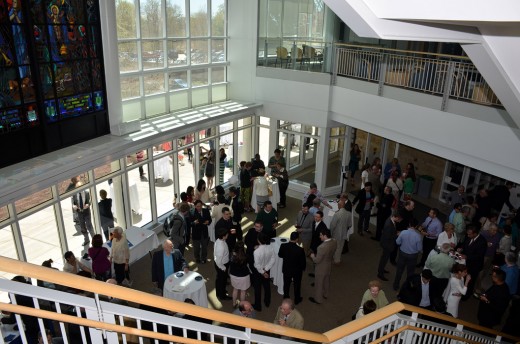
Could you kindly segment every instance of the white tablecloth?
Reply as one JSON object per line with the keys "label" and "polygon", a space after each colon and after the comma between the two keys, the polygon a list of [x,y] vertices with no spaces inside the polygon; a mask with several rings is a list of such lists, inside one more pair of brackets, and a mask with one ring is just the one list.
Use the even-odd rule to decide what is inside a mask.
{"label": "white tablecloth", "polygon": [[[153,230],[149,230],[135,227],[131,227],[124,231],[130,246],[130,264],[138,260],[149,253],[149,252],[154,250],[160,245],[157,235]],[[111,252],[111,245],[107,242],[102,245],[105,247]]]}
{"label": "white tablecloth", "polygon": [[[179,272],[170,275],[165,281],[163,291],[163,296],[172,299],[183,302],[187,298],[192,299],[196,305],[203,307],[208,307],[208,301],[205,281],[199,273],[190,270],[187,274],[183,272],[181,277],[176,276]],[[200,280],[194,279],[200,275]]]}
{"label": "white tablecloth", "polygon": [[[272,192],[272,196],[269,197],[269,200],[272,202],[273,208],[277,210],[277,205],[280,201],[280,195],[279,186],[277,181],[273,181],[275,182],[268,182],[271,186]],[[255,212],[257,212],[257,208],[256,206],[257,202],[256,197],[256,186],[253,182],[253,188],[252,192],[251,205],[255,208]]]}
{"label": "white tablecloth", "polygon": [[[154,175],[155,179],[162,179],[163,182],[165,182],[169,179],[170,179],[169,175],[170,169],[170,161],[168,156],[164,157],[156,160],[154,160]],[[164,152],[161,151],[158,151],[153,153],[156,155]]]}
{"label": "white tablecloth", "polygon": [[216,221],[213,220],[209,226],[208,224],[208,231],[209,237],[211,242],[215,242],[216,238],[215,227]]}
{"label": "white tablecloth", "polygon": [[274,251],[275,257],[275,263],[270,271],[270,277],[273,278],[273,285],[277,286],[277,290],[280,295],[283,295],[283,286],[284,286],[282,269],[283,265],[283,260],[278,255],[279,250],[280,246],[285,243],[290,241],[286,238],[276,237],[271,240],[270,245]]}

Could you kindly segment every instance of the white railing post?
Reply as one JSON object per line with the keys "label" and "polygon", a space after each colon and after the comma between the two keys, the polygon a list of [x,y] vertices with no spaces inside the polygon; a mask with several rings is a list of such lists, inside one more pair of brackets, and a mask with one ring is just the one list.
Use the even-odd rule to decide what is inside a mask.
{"label": "white railing post", "polygon": [[383,89],[386,77],[387,66],[388,62],[388,54],[382,53],[382,57],[380,59],[381,62],[380,66],[380,70],[378,86],[378,96],[382,96],[383,94]]}
{"label": "white railing post", "polygon": [[446,111],[447,105],[448,100],[451,94],[451,91],[455,74],[454,76],[455,65],[453,61],[450,61],[448,67],[447,72],[444,79],[444,85],[442,101],[441,106],[441,111]]}

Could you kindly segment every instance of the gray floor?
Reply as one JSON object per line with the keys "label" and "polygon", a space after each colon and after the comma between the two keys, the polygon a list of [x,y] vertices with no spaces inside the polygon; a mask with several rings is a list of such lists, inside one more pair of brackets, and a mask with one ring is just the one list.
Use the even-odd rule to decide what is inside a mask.
{"label": "gray floor", "polygon": [[[342,256],[343,261],[340,266],[334,266],[331,277],[331,293],[329,299],[321,305],[316,305],[308,301],[308,297],[313,295],[312,279],[305,274],[302,283],[302,294],[305,300],[297,306],[305,319],[305,330],[317,332],[324,332],[350,321],[352,315],[358,308],[363,294],[369,281],[376,278],[376,272],[380,251],[379,244],[366,235],[362,237],[355,234],[351,237],[350,246],[350,252]],[[190,248],[185,255],[191,269],[199,272],[206,278],[210,307],[226,312],[232,312],[232,302],[227,300],[221,303],[215,298],[214,285],[215,270],[212,262],[202,265],[196,264],[193,259],[193,254]],[[131,267],[134,288],[148,292],[151,288],[151,260],[150,256],[145,256]],[[280,221],[284,223],[277,231],[278,235],[288,237],[293,228],[294,219],[300,206],[300,200],[288,198],[288,207],[280,210],[279,215]],[[473,298],[460,304],[459,317],[464,320],[477,323],[476,314],[478,302]],[[268,308],[264,308],[258,315],[258,319],[272,322],[282,297],[272,285],[272,305]],[[390,282],[383,282],[384,290],[390,302],[396,301],[396,294],[392,289],[392,283],[395,271],[395,267],[388,265]],[[242,223],[245,230],[251,228],[254,217],[254,213],[246,213]],[[416,214],[418,218],[426,217],[427,207],[418,205]],[[250,287],[248,298],[251,302],[253,298],[253,291]],[[212,245],[208,257],[212,257]],[[311,266],[309,261],[307,272],[309,272]],[[233,291],[229,285],[228,292]]]}

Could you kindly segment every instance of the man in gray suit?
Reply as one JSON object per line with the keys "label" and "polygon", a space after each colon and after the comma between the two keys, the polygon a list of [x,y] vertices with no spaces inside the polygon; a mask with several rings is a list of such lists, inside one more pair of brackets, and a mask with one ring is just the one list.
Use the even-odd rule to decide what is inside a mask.
{"label": "man in gray suit", "polygon": [[312,225],[314,221],[314,216],[309,213],[309,204],[304,204],[298,214],[296,218],[296,224],[295,222],[296,231],[300,234],[299,238],[303,246],[304,252],[307,257],[310,253],[310,248],[312,237]]}
{"label": "man in gray suit", "polygon": [[331,234],[333,239],[337,241],[337,247],[333,259],[335,264],[339,264],[341,261],[341,255],[345,241],[348,239],[348,231],[352,224],[352,213],[345,209],[345,198],[340,198],[338,205],[339,210],[335,213],[331,221],[330,228]]}
{"label": "man in gray suit", "polygon": [[337,242],[333,239],[331,239],[330,229],[324,228],[320,232],[320,240],[323,242],[318,246],[316,255],[312,252],[310,256],[315,264],[315,297],[309,297],[310,301],[317,304],[321,304],[324,298],[327,299],[330,285],[330,276],[333,258],[335,252],[337,247]]}

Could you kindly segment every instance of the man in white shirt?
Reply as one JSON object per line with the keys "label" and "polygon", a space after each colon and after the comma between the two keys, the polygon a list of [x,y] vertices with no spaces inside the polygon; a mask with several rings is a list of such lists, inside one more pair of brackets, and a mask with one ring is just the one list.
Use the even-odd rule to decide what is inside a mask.
{"label": "man in white shirt", "polygon": [[255,310],[260,311],[262,310],[261,301],[262,286],[264,290],[264,306],[269,307],[271,301],[270,278],[269,270],[274,266],[275,260],[275,255],[274,251],[270,245],[267,245],[269,238],[263,233],[259,233],[257,238],[259,246],[254,250],[254,268],[252,274],[252,278],[255,297],[255,303],[253,306]]}
{"label": "man in white shirt", "polygon": [[229,300],[233,299],[227,294],[226,288],[227,274],[227,270],[229,263],[229,251],[228,246],[226,242],[228,235],[228,230],[225,228],[217,228],[217,239],[214,246],[214,259],[215,267],[217,274],[215,282],[216,295],[219,300]]}

